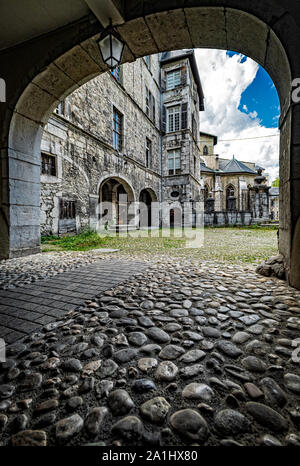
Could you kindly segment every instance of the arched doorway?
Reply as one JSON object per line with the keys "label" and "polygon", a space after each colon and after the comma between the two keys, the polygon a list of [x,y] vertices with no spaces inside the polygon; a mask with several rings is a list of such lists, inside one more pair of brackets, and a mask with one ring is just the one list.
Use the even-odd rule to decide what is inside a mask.
{"label": "arched doorway", "polygon": [[[212,0],[205,8],[196,1],[184,7],[175,0],[169,2],[167,7],[156,2],[147,2],[146,8],[132,8],[131,2],[124,2],[123,20],[115,25],[128,45],[125,49],[124,63],[149,54],[192,47],[218,48],[240,52],[252,58],[265,68],[273,80],[279,95],[281,107],[280,188],[282,193],[280,203],[281,214],[279,242],[279,248],[286,261],[290,282],[300,288],[300,228],[299,151],[299,136],[300,118],[299,105],[291,102],[292,80],[300,74],[298,50],[295,44],[300,43],[300,18],[296,14],[297,2],[292,0],[284,3],[267,0],[256,2],[248,0],[239,3],[225,0],[220,4],[219,0]],[[0,107],[1,134],[0,138],[2,153],[0,212],[0,257],[4,258],[38,252],[40,247],[39,202],[39,180],[40,148],[42,129],[53,110],[64,97],[92,78],[106,71],[97,44],[102,27],[96,20],[93,24],[88,17],[82,21],[79,35],[77,23],[71,24],[67,32],[60,28],[42,36],[43,40],[37,37],[21,42],[14,50],[8,47],[1,51],[2,75],[10,85],[6,105]],[[25,61],[19,57],[30,57]]]}
{"label": "arched doorway", "polygon": [[145,227],[150,228],[157,225],[152,225],[152,202],[156,202],[157,200],[155,193],[151,190],[147,188],[142,190],[141,190],[139,198],[140,205],[139,206],[140,214],[140,218],[139,222],[141,228]]}
{"label": "arched doorway", "polygon": [[109,177],[100,183],[99,192],[99,210],[98,215],[100,223],[112,227],[116,225],[128,226],[134,216],[134,215],[130,210],[130,206],[134,201],[134,194],[133,189],[126,181],[119,177]]}

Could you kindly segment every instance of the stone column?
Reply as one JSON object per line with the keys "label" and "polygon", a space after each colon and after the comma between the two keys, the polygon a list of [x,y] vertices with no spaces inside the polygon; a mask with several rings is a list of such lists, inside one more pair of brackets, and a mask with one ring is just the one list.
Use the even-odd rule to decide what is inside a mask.
{"label": "stone column", "polygon": [[258,174],[255,180],[255,184],[253,187],[249,188],[250,192],[250,196],[251,208],[253,216],[253,223],[261,223],[265,222],[269,220],[269,191],[270,187],[266,186],[265,181],[266,181],[266,177],[262,175],[262,170],[258,168]]}
{"label": "stone column", "polygon": [[223,210],[222,205],[223,191],[221,185],[221,181],[220,176],[217,176],[216,178],[215,185],[215,189],[213,190],[214,194],[214,210],[217,212],[219,212]]}

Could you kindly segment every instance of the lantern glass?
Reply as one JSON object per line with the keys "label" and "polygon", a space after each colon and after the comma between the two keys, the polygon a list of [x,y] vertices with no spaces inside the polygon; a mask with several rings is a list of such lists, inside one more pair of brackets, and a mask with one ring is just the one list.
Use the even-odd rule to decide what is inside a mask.
{"label": "lantern glass", "polygon": [[124,45],[115,35],[110,32],[98,42],[100,50],[104,62],[112,69],[119,65],[121,61]]}

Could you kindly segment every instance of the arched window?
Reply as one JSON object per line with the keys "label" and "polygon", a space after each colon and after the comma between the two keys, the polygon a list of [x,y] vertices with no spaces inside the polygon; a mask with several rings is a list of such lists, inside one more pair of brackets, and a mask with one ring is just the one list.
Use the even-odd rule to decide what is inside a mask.
{"label": "arched window", "polygon": [[226,189],[226,210],[235,210],[234,206],[235,202],[234,203],[232,199],[229,198],[233,198],[235,195],[235,190],[233,185],[229,185]]}
{"label": "arched window", "polygon": [[209,186],[207,185],[205,185],[204,190],[204,202],[205,204],[209,196]]}
{"label": "arched window", "polygon": [[208,147],[205,145],[203,149],[203,155],[208,155]]}

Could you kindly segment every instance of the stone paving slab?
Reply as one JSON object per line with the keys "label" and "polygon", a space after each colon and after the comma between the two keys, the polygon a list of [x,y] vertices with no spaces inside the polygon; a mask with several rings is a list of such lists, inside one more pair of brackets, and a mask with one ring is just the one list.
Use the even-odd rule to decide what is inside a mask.
{"label": "stone paving slab", "polygon": [[148,266],[147,262],[137,261],[128,261],[116,259],[107,259],[69,271],[61,273],[52,278],[38,281],[32,284],[9,290],[0,290],[0,338],[4,339],[7,345],[11,344],[23,337],[40,329],[45,325],[63,317],[69,311],[73,311],[84,302],[130,278],[135,274],[144,271]]}

